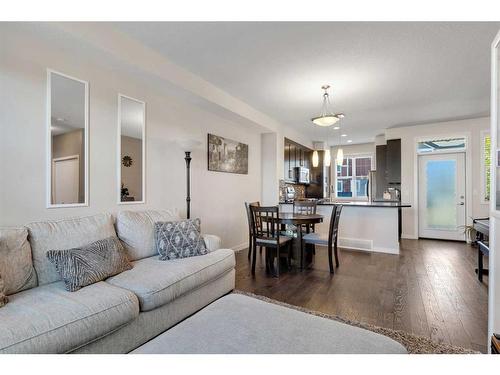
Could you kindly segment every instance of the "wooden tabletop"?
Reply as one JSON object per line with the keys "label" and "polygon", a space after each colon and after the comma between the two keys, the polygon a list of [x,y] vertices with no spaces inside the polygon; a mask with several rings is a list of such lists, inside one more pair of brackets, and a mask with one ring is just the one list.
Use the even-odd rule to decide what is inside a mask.
{"label": "wooden tabletop", "polygon": [[324,216],[319,214],[301,214],[289,212],[279,212],[279,221],[284,224],[311,224],[323,222]]}

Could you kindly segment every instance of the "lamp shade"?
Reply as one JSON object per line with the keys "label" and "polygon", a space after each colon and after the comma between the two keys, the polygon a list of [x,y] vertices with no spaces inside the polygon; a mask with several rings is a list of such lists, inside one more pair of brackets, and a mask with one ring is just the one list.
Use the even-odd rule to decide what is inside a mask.
{"label": "lamp shade", "polygon": [[324,153],[324,166],[329,167],[331,164],[331,156],[330,149],[326,149]]}
{"label": "lamp shade", "polygon": [[312,163],[313,167],[318,167],[319,163],[319,155],[317,150],[314,150],[312,156]]}
{"label": "lamp shade", "polygon": [[338,166],[341,166],[343,163],[344,156],[343,153],[343,149],[341,148],[339,148],[337,152],[336,162]]}
{"label": "lamp shade", "polygon": [[202,142],[198,140],[190,138],[181,138],[176,141],[176,142],[179,147],[184,151],[192,151],[202,145]]}
{"label": "lamp shade", "polygon": [[332,125],[339,121],[339,118],[334,115],[323,115],[311,119],[312,122],[316,125],[323,127],[327,127]]}

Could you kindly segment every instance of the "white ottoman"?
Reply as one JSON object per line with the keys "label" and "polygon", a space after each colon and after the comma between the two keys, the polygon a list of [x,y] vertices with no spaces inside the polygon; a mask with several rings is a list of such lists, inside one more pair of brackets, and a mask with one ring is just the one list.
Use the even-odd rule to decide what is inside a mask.
{"label": "white ottoman", "polygon": [[329,353],[333,354],[370,353],[392,353],[396,354],[407,353],[406,349],[399,343],[385,336],[366,330],[328,319],[316,316],[239,294],[231,294],[221,298],[162,334],[133,351],[134,354],[292,354]]}

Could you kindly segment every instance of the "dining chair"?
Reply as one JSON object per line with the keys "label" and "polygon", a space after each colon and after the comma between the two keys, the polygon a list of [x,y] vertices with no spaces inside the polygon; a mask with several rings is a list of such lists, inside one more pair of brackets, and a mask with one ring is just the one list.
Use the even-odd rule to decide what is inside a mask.
{"label": "dining chair", "polygon": [[[259,207],[260,206],[260,202],[256,201],[257,202],[250,202],[252,203],[245,202],[245,206],[247,215],[248,227],[249,236],[248,255],[248,260],[250,260],[253,249],[253,238],[254,234],[252,220],[252,214],[250,208],[250,206],[255,206]],[[260,253],[262,253],[262,248],[260,248]]]}
{"label": "dining chair", "polygon": [[[317,210],[317,200],[297,200],[293,202],[293,213],[307,215],[312,214],[316,214]],[[304,224],[302,229],[303,233],[315,232],[315,224]],[[301,245],[301,266],[303,265],[304,247],[302,242]],[[312,248],[312,253],[315,254],[315,247]]]}
{"label": "dining chair", "polygon": [[299,200],[293,202],[293,213],[304,214],[316,214],[317,208],[317,201],[305,201]]}
{"label": "dining chair", "polygon": [[335,257],[335,263],[336,267],[339,267],[338,250],[337,246],[338,238],[338,228],[342,209],[343,205],[332,205],[332,213],[330,219],[329,230],[328,234],[312,233],[305,234],[303,237],[303,243],[306,244],[320,245],[328,247],[328,252],[330,273],[334,274],[334,270],[332,256],[332,249]]}
{"label": "dining chair", "polygon": [[277,262],[276,269],[276,276],[279,277],[280,269],[280,262],[281,250],[285,248],[289,248],[286,254],[288,263],[290,262],[291,250],[291,239],[292,238],[280,235],[279,208],[278,206],[254,206],[250,205],[249,207],[251,212],[253,229],[254,234],[253,239],[252,266],[252,275],[255,275],[256,257],[256,252],[255,250],[257,246],[265,247],[266,268],[275,262],[269,249],[275,249]]}

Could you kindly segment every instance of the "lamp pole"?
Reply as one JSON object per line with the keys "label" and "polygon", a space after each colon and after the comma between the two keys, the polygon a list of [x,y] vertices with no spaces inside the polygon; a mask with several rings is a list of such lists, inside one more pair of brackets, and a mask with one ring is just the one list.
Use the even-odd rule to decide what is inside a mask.
{"label": "lamp pole", "polygon": [[192,159],[190,154],[192,153],[189,151],[185,151],[185,159],[184,157],[186,164],[186,178],[187,190],[186,195],[187,215],[187,219],[190,219],[190,200],[191,202],[190,193],[190,163]]}

